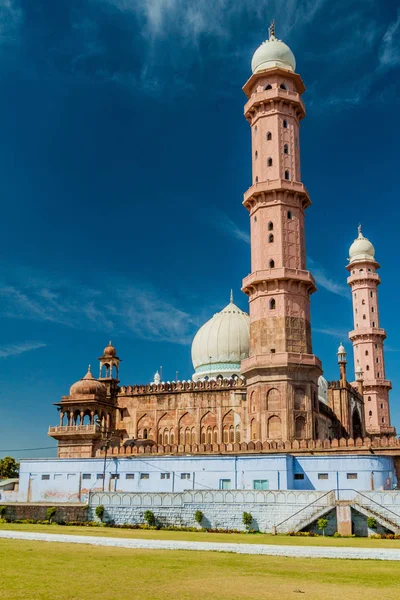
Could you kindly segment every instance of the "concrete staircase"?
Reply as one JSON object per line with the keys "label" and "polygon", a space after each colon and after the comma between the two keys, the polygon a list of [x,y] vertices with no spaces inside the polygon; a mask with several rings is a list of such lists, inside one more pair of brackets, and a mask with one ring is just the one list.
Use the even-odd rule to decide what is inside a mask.
{"label": "concrete staircase", "polygon": [[328,513],[335,508],[335,491],[330,491],[312,503],[304,507],[274,527],[275,533],[283,533],[296,532],[300,531],[327,514]]}

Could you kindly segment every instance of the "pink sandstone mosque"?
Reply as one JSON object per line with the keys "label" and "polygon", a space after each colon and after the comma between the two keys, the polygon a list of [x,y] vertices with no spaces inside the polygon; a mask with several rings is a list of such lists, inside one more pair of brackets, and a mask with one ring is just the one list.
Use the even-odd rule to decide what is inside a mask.
{"label": "pink sandstone mosque", "polygon": [[252,74],[243,89],[247,99],[243,112],[250,126],[252,145],[252,186],[245,192],[243,203],[249,214],[251,239],[251,272],[243,281],[242,290],[249,298],[249,315],[234,304],[232,294],[228,305],[200,328],[192,343],[193,376],[190,381],[162,382],[157,372],[152,383],[145,385],[121,385],[119,378],[120,359],[111,341],[100,358],[100,374],[97,380],[89,370],[56,405],[60,413],[60,424],[49,429],[49,435],[58,441],[58,457],[63,458],[87,458],[100,456],[104,449],[104,435],[111,444],[113,454],[155,453],[172,455],[302,451],[336,452],[340,448],[356,448],[399,446],[390,420],[389,393],[392,385],[386,377],[384,359],[385,330],[381,328],[378,303],[379,267],[373,246],[358,227],[358,236],[350,247],[347,267],[353,303],[354,329],[348,335],[354,346],[355,381],[347,381],[345,349],[341,343],[337,352],[340,374],[339,380],[328,382],[323,378],[321,362],[313,352],[310,316],[310,297],[316,290],[314,278],[306,267],[304,216],[311,203],[308,192],[301,180],[299,130],[305,111],[302,95],[306,88],[296,68],[295,58],[289,47],[276,37],[273,24],[267,40],[256,50],[252,60]]}

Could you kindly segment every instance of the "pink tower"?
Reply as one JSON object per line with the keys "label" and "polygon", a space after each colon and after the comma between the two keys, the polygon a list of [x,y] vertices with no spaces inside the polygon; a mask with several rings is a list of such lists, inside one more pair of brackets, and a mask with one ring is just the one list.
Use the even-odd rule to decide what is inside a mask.
{"label": "pink tower", "polygon": [[246,377],[248,388],[249,412],[257,410],[257,418],[249,415],[250,440],[278,439],[282,440],[318,438],[318,379],[321,374],[321,362],[312,352],[310,320],[310,296],[316,289],[314,279],[306,268],[304,221],[305,209],[311,204],[307,190],[301,181],[300,170],[299,125],[306,112],[301,97],[305,89],[301,77],[295,73],[295,58],[288,46],[275,37],[273,24],[269,32],[269,39],[258,48],[252,59],[252,75],[243,88],[248,100],[243,111],[251,127],[253,184],[245,194],[243,203],[250,213],[251,251],[251,273],[243,281],[243,290],[249,297],[250,321],[250,346],[249,357],[242,361],[242,372]]}
{"label": "pink tower", "polygon": [[362,386],[365,405],[366,429],[369,435],[386,434],[395,434],[395,429],[390,425],[389,392],[392,386],[390,381],[386,379],[384,359],[384,340],[387,334],[380,326],[377,288],[380,283],[380,277],[376,271],[380,266],[375,259],[375,250],[371,242],[364,237],[359,225],[358,236],[351,246],[349,252],[349,263],[347,267],[350,274],[347,280],[352,292],[354,323],[354,330],[349,333],[349,338],[353,342],[356,379],[362,382]]}

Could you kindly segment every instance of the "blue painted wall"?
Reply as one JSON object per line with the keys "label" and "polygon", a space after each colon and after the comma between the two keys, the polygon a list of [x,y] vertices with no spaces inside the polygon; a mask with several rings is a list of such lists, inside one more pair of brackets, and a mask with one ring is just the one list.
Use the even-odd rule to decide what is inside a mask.
{"label": "blue painted wall", "polygon": [[[257,486],[273,490],[315,490],[326,491],[334,489],[376,490],[385,488],[390,489],[395,485],[393,461],[391,457],[373,456],[294,456],[286,454],[282,455],[196,456],[178,457],[136,457],[126,458],[110,457],[106,463],[106,474],[104,485],[105,491],[156,492],[179,492],[190,489],[220,489],[224,487],[232,489],[253,489]],[[45,502],[83,502],[87,500],[89,492],[103,489],[102,479],[104,463],[103,459],[26,459],[21,461],[20,474],[19,501]]]}

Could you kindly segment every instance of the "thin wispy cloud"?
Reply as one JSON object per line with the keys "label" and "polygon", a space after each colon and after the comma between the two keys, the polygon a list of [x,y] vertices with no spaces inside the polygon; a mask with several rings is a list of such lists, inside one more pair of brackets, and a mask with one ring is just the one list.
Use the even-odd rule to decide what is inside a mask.
{"label": "thin wispy cloud", "polygon": [[320,287],[333,294],[341,296],[349,300],[351,299],[347,286],[335,280],[328,274],[324,268],[311,258],[309,256],[308,261],[310,268],[318,287]]}
{"label": "thin wispy cloud", "polygon": [[122,280],[108,278],[108,285],[90,288],[73,281],[58,280],[25,275],[22,270],[16,282],[14,275],[12,285],[7,283],[7,277],[3,275],[0,285],[0,315],[4,317],[53,323],[76,329],[92,330],[130,334],[138,338],[155,341],[182,344],[190,343],[197,323],[193,317],[183,310],[176,307],[172,301],[150,286],[144,284],[132,285]]}
{"label": "thin wispy cloud", "polygon": [[319,333],[330,336],[336,338],[345,344],[348,339],[348,334],[349,332],[342,328],[317,327],[313,327],[312,330],[314,332]]}
{"label": "thin wispy cloud", "polygon": [[4,346],[0,346],[0,359],[18,355],[27,352],[45,347],[46,347],[46,343],[36,342],[20,342],[22,343],[17,343]]}
{"label": "thin wispy cloud", "polygon": [[400,44],[399,40],[400,34],[400,8],[397,14],[397,19],[389,25],[383,37],[380,55],[380,63],[383,68],[394,67],[400,65]]}
{"label": "thin wispy cloud", "polygon": [[214,226],[223,231],[234,238],[247,244],[250,244],[250,234],[248,230],[241,227],[236,223],[227,215],[221,211],[216,211],[213,219],[211,222]]}

